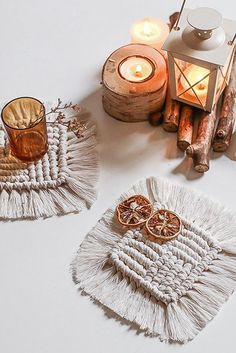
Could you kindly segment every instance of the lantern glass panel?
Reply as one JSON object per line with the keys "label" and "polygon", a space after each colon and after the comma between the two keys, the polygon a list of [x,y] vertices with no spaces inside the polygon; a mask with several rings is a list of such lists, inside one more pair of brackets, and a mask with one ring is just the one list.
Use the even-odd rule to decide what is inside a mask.
{"label": "lantern glass panel", "polygon": [[231,71],[233,59],[233,55],[230,55],[228,58],[226,63],[225,66],[221,67],[219,67],[218,81],[216,95],[217,99],[215,100],[218,100],[218,98],[222,93],[224,89],[228,83],[230,78]]}
{"label": "lantern glass panel", "polygon": [[206,106],[208,93],[210,76],[211,72],[210,70],[204,67],[188,62],[178,59],[174,58],[174,62],[176,83],[176,94],[178,98],[182,99],[200,106],[203,108]]}

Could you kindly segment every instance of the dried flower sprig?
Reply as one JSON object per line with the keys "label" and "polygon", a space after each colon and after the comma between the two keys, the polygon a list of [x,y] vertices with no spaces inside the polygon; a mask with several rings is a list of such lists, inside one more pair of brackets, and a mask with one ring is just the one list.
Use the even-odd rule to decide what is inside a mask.
{"label": "dried flower sprig", "polygon": [[[59,97],[56,106],[51,108],[45,115],[46,116],[50,115],[51,114],[57,114],[56,120],[52,121],[47,121],[47,123],[52,125],[53,126],[57,125],[55,124],[60,124],[67,127],[68,131],[72,131],[79,138],[83,137],[83,133],[86,129],[86,124],[79,120],[78,114],[82,112],[81,106],[77,104],[73,104],[72,102],[68,103],[62,104],[62,101]],[[63,111],[68,109],[72,109],[75,113],[75,115],[74,115],[67,117],[65,113]],[[39,118],[41,119],[43,112],[43,106],[42,108],[42,112],[39,113]],[[73,116],[78,115],[75,117]]]}
{"label": "dried flower sprig", "polygon": [[63,105],[62,106],[62,101],[59,97],[58,100],[57,104],[54,108],[50,108],[52,109],[44,115],[48,115],[54,113],[59,113],[63,110],[70,108],[77,112],[77,113],[81,112],[81,107],[77,104],[73,104],[72,102],[68,103],[66,103]]}

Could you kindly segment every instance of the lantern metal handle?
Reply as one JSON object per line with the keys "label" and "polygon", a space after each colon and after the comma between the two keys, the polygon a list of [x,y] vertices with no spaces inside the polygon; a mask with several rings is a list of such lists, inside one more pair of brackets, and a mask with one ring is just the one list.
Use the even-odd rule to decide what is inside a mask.
{"label": "lantern metal handle", "polygon": [[178,31],[180,29],[178,25],[179,25],[179,23],[182,13],[184,9],[185,4],[187,0],[183,0],[183,1],[179,14],[178,18],[174,27],[174,30]]}

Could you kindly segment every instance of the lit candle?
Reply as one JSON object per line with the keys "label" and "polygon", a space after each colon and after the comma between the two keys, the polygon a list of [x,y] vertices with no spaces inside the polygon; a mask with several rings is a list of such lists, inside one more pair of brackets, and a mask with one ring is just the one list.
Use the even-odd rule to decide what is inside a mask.
{"label": "lit candle", "polygon": [[147,18],[136,23],[132,26],[131,31],[131,41],[134,43],[146,44],[151,46],[160,51],[166,56],[166,52],[162,52],[161,48],[169,33],[169,28],[167,24],[163,21],[159,19],[155,19]]}
{"label": "lit candle", "polygon": [[[184,75],[181,75],[180,83],[185,92],[185,90],[187,90],[182,96],[184,99],[184,96],[189,95],[195,98],[196,101],[196,94],[200,100],[202,98],[206,100],[208,90],[209,76],[210,71],[208,69],[195,65],[191,65],[189,66],[184,71]],[[189,89],[190,86],[193,86],[193,88]],[[185,74],[186,78],[184,76]]]}
{"label": "lit candle", "polygon": [[119,66],[119,71],[121,76],[125,79],[131,82],[142,82],[148,79],[153,75],[154,67],[150,60],[140,56],[131,56],[122,61]]}
{"label": "lit candle", "polygon": [[118,49],[109,56],[104,65],[102,74],[103,92],[103,98],[102,98],[104,110],[111,116],[119,120],[128,122],[143,121],[147,120],[150,113],[162,110],[166,95],[167,79],[167,71],[166,62],[162,54],[151,46],[140,44],[129,44]]}

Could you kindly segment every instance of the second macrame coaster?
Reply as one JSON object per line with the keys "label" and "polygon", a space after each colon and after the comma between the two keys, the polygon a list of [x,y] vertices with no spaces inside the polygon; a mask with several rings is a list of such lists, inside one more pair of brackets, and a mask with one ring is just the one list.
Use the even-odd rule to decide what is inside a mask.
{"label": "second macrame coaster", "polygon": [[[74,114],[72,119],[78,119],[86,126],[81,136],[77,137],[73,131],[71,131],[65,126],[59,123],[53,124],[49,123],[47,127],[48,135],[48,150],[42,159],[34,163],[27,164],[18,160],[9,153],[8,141],[4,131],[0,125],[0,220],[33,219],[42,217],[44,218],[56,215],[62,215],[70,213],[79,212],[85,208],[89,208],[96,199],[96,185],[98,177],[98,155],[96,149],[97,145],[95,124],[84,114]],[[47,104],[47,112],[54,106],[51,104]],[[70,115],[68,111],[64,111],[65,115]]]}
{"label": "second macrame coaster", "polygon": [[[194,338],[217,313],[223,304],[236,288],[236,216],[220,205],[188,189],[165,180],[152,177],[142,181],[133,186],[131,190],[121,196],[114,206],[108,209],[83,242],[72,265],[73,277],[75,283],[92,298],[111,310],[120,317],[134,323],[148,335],[157,336],[164,340],[184,343]],[[139,229],[128,230],[118,223],[115,210],[118,203],[134,194],[140,194],[148,198],[154,205],[154,209],[165,208],[178,214],[183,224],[182,233],[175,239],[162,244],[148,240],[143,231]]]}

